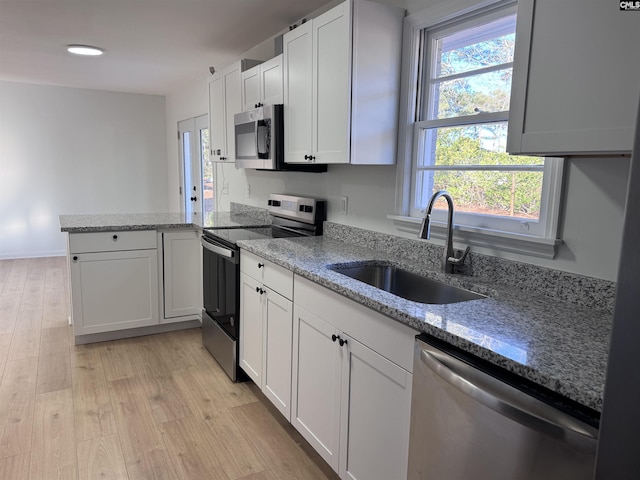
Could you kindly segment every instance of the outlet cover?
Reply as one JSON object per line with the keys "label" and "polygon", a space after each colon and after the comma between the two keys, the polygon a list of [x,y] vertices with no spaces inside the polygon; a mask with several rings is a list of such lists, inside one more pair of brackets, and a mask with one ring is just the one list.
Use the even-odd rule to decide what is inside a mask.
{"label": "outlet cover", "polygon": [[340,197],[340,213],[344,215],[347,215],[348,211],[348,197],[344,196]]}

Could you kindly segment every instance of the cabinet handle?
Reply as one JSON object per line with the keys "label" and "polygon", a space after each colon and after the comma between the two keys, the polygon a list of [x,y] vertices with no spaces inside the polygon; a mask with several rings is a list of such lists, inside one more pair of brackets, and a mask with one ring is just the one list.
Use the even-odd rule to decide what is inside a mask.
{"label": "cabinet handle", "polygon": [[258,263],[258,268],[263,268],[264,266],[264,264],[262,263]]}
{"label": "cabinet handle", "polygon": [[340,337],[334,334],[333,333],[331,337],[333,342],[334,342],[340,338]]}
{"label": "cabinet handle", "polygon": [[73,261],[77,261],[78,259],[78,257],[77,256],[73,256]]}
{"label": "cabinet handle", "polygon": [[192,201],[196,201],[197,199],[197,197],[193,196],[194,197],[190,197],[191,202]]}
{"label": "cabinet handle", "polygon": [[310,160],[311,158],[311,156],[309,155],[305,155],[304,158],[306,160]]}
{"label": "cabinet handle", "polygon": [[339,338],[339,343],[341,347],[347,344],[347,340],[345,339],[343,339]]}
{"label": "cabinet handle", "polygon": [[114,241],[118,239],[118,235],[113,235],[113,237],[112,237]]}
{"label": "cabinet handle", "polygon": [[256,287],[256,292],[260,294],[261,295],[265,293],[266,291],[259,287]]}

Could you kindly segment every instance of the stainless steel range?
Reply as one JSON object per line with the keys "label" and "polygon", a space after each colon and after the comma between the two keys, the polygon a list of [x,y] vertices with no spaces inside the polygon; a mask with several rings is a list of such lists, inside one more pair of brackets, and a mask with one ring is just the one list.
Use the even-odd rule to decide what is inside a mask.
{"label": "stainless steel range", "polygon": [[239,351],[240,266],[240,251],[236,241],[243,240],[322,235],[322,225],[326,218],[325,201],[311,198],[279,194],[270,194],[267,206],[272,217],[272,225],[256,228],[208,228],[203,230],[201,241],[203,248],[203,290],[204,306],[202,314],[202,332],[203,344],[234,382],[247,379],[238,364]]}

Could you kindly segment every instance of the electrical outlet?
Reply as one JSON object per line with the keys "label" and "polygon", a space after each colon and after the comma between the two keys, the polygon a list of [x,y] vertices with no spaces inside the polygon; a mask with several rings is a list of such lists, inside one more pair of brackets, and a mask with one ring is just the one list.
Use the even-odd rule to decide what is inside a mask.
{"label": "electrical outlet", "polygon": [[246,198],[251,198],[251,185],[249,184],[247,184]]}
{"label": "electrical outlet", "polygon": [[222,189],[222,193],[223,195],[227,195],[229,194],[229,190],[228,183],[225,187],[224,185]]}
{"label": "electrical outlet", "polygon": [[340,210],[341,214],[346,215],[347,215],[348,211],[348,197],[344,196],[343,196],[341,197],[340,198]]}

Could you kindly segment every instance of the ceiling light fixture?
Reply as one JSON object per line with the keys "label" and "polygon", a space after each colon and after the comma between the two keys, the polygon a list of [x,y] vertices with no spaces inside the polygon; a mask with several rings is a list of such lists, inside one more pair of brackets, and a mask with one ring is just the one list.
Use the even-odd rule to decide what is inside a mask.
{"label": "ceiling light fixture", "polygon": [[103,54],[103,50],[99,48],[91,46],[85,45],[80,45],[75,44],[67,46],[67,51],[73,54],[79,55],[90,56],[98,56]]}

